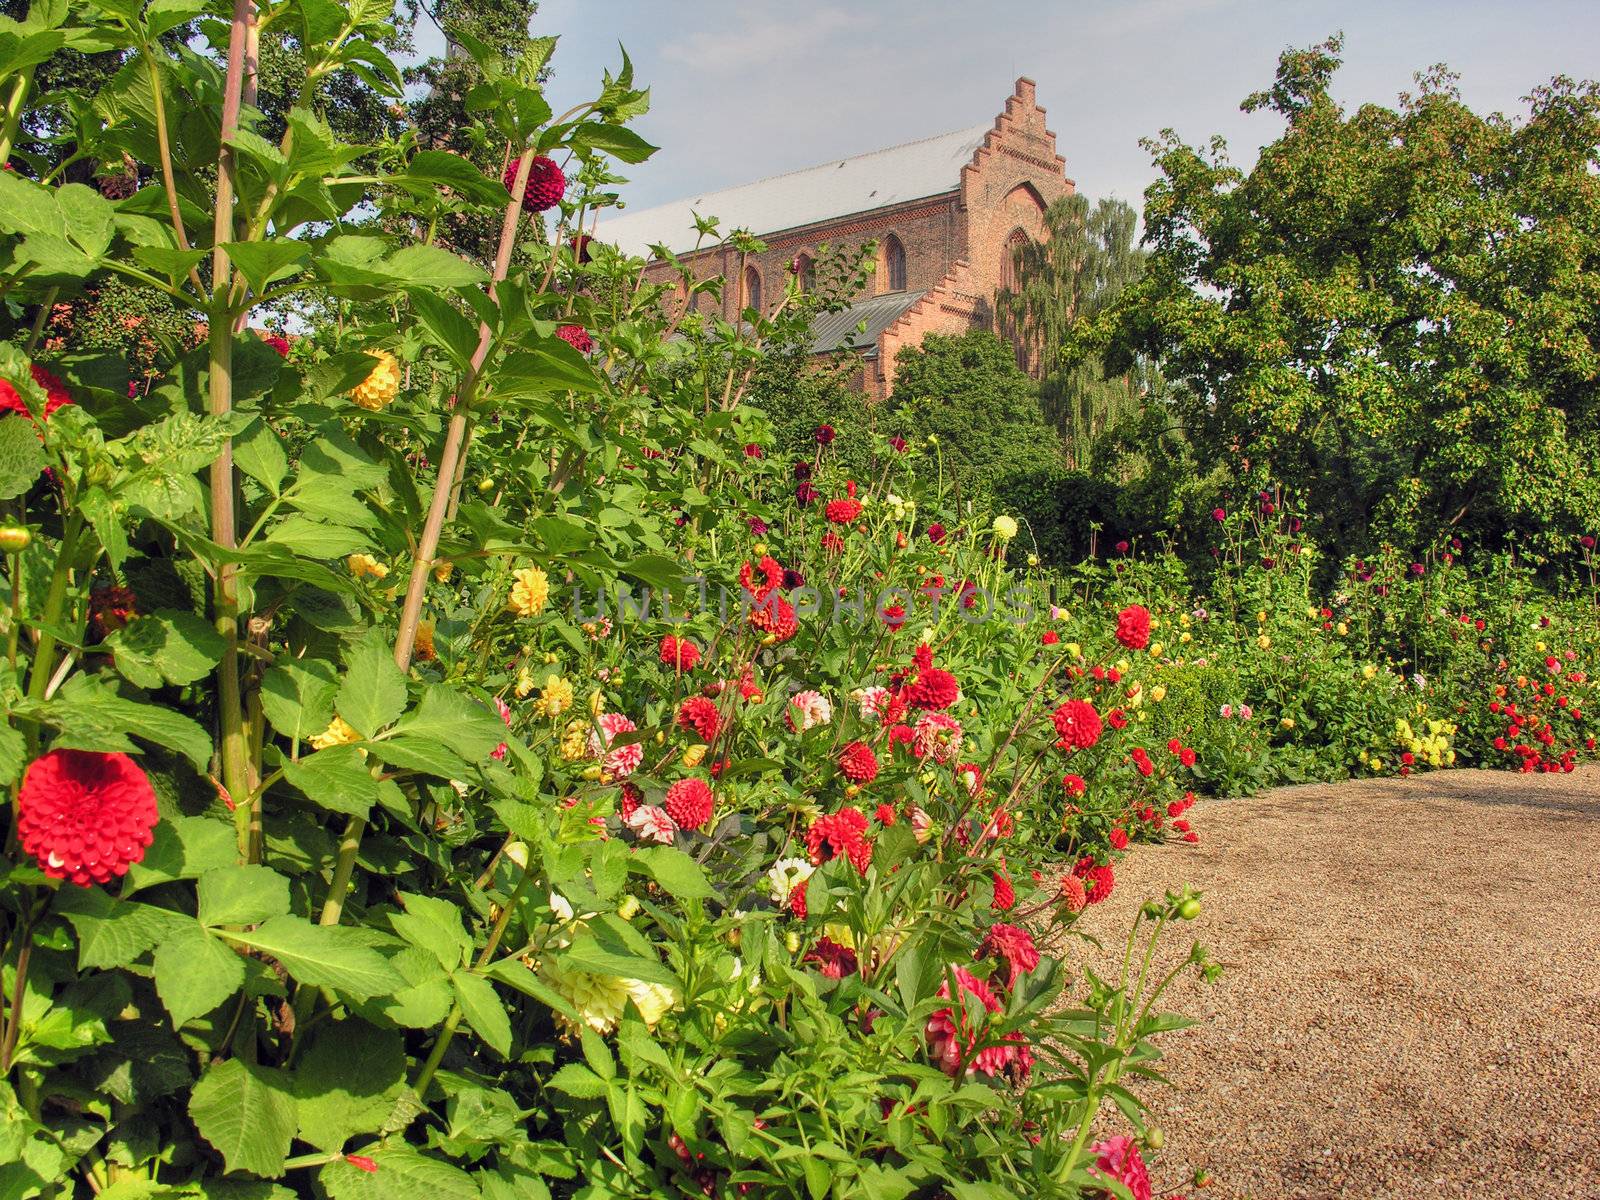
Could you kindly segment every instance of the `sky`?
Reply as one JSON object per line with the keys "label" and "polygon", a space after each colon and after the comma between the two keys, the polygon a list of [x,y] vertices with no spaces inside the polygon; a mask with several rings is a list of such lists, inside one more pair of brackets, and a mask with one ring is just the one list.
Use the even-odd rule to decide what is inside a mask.
{"label": "sky", "polygon": [[[533,32],[560,35],[548,96],[557,113],[598,93],[602,70],[618,68],[621,43],[634,61],[636,83],[652,87],[652,108],[634,127],[661,150],[634,168],[621,198],[635,209],[977,124],[998,115],[1019,74],[1033,78],[1070,176],[1088,197],[1118,196],[1137,205],[1154,172],[1140,141],[1169,127],[1190,143],[1223,135],[1233,162],[1246,167],[1281,128],[1271,114],[1241,114],[1240,100],[1271,83],[1280,50],[1312,44],[1342,30],[1345,61],[1334,91],[1343,102],[1393,104],[1417,71],[1442,61],[1460,74],[1462,95],[1478,111],[1519,112],[1528,90],[1560,73],[1580,78],[1600,75],[1600,4],[1593,0],[1076,0],[816,0],[542,0]],[[437,51],[438,31],[418,27],[419,52]]]}

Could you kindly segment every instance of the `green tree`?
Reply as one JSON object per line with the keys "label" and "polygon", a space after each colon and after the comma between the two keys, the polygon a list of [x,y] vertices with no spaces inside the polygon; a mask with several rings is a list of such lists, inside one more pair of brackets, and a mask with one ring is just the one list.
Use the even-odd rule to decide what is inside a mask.
{"label": "green tree", "polygon": [[913,440],[936,437],[942,460],[963,500],[995,495],[1013,475],[1057,468],[1061,462],[1060,438],[1041,412],[1036,384],[1017,366],[1012,348],[987,330],[974,330],[959,336],[929,335],[920,346],[902,351],[897,359],[895,381],[885,422],[886,431]]}
{"label": "green tree", "polygon": [[1248,173],[1230,164],[1222,140],[1191,148],[1169,131],[1149,144],[1162,177],[1146,193],[1148,267],[1079,343],[1079,351],[1109,349],[1112,369],[1154,358],[1179,386],[1169,402],[1207,466],[1228,462],[1242,476],[1269,477],[1307,493],[1325,538],[1350,549],[1383,537],[1416,550],[1448,532],[1513,536],[1553,549],[1567,543],[1600,503],[1600,478],[1591,468],[1600,447],[1600,190],[1594,186],[1600,136],[1600,89],[1561,77],[1533,91],[1522,120],[1474,114],[1442,67],[1423,74],[1395,110],[1370,103],[1349,114],[1328,93],[1342,43],[1337,39],[1281,56],[1274,86],[1247,99],[1244,109],[1276,111],[1287,126]]}
{"label": "green tree", "polygon": [[1067,353],[1072,328],[1103,313],[1142,272],[1144,253],[1134,244],[1139,214],[1121,199],[1102,199],[1092,207],[1086,197],[1075,193],[1057,200],[1045,212],[1046,237],[1020,245],[1014,260],[1015,289],[1002,289],[995,303],[1002,335],[1022,346],[1040,373],[1040,398],[1046,416],[1068,441],[1069,456],[1078,463],[1087,459],[1092,441],[1137,408],[1149,374],[1137,362],[1132,370],[1108,375],[1098,354]]}

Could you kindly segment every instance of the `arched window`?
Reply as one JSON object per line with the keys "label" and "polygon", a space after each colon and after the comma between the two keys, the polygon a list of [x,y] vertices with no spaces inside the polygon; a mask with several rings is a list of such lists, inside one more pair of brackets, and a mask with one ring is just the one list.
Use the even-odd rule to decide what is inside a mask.
{"label": "arched window", "polygon": [[1019,288],[1018,256],[1022,249],[1029,244],[1029,238],[1021,227],[1013,230],[1004,243],[999,275],[1002,290],[1014,292]]}
{"label": "arched window", "polygon": [[877,292],[897,292],[906,290],[907,285],[905,252],[902,243],[893,233],[885,235],[879,244]]}
{"label": "arched window", "polygon": [[799,290],[806,293],[812,292],[814,285],[814,261],[810,255],[801,252],[794,260],[794,270]]}
{"label": "arched window", "polygon": [[741,301],[741,309],[748,308],[753,308],[759,313],[762,308],[762,283],[760,273],[754,265],[750,265],[745,268]]}

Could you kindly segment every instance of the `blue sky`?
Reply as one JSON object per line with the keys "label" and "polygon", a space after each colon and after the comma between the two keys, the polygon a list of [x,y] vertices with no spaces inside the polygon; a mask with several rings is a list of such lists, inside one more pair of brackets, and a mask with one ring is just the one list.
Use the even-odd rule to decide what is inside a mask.
{"label": "blue sky", "polygon": [[[557,112],[594,94],[603,69],[619,64],[618,42],[627,47],[640,82],[652,86],[652,111],[635,126],[662,150],[637,168],[622,194],[631,207],[641,207],[983,122],[998,113],[1018,74],[1034,78],[1071,176],[1088,196],[1116,195],[1137,203],[1153,172],[1139,140],[1170,126],[1190,142],[1221,132],[1235,161],[1246,166],[1279,128],[1271,116],[1240,114],[1239,101],[1270,82],[1279,50],[1345,32],[1345,63],[1335,88],[1344,101],[1393,103],[1417,70],[1442,61],[1460,73],[1463,96],[1478,110],[1520,111],[1520,97],[1556,73],[1589,78],[1600,72],[1600,5],[1593,0],[1387,0],[1033,0],[850,0],[795,4],[758,0],[542,0],[534,32],[560,35],[549,93]],[[437,47],[435,31],[418,29],[419,51]]]}

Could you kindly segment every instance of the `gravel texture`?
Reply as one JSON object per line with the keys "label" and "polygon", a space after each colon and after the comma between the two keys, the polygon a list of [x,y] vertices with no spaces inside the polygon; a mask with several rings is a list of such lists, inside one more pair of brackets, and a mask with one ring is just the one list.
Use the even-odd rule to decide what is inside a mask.
{"label": "gravel texture", "polygon": [[[1227,969],[1210,988],[1188,976],[1169,991],[1163,1006],[1201,1019],[1197,1027],[1166,1036],[1164,1067],[1176,1086],[1143,1093],[1168,1140],[1154,1172],[1157,1195],[1175,1190],[1219,1200],[1295,1200],[1336,1196],[1372,1200],[1600,1198],[1600,766],[1561,777],[1458,770],[1400,779],[1284,788],[1253,799],[1201,802],[1188,814],[1202,838],[1200,846],[1145,847],[1123,859],[1113,895],[1089,914],[1088,930],[1114,941],[1142,899],[1188,881],[1204,891],[1204,913],[1166,939],[1165,956],[1175,961],[1197,937]],[[1196,1166],[1216,1178],[1210,1191],[1188,1191]]]}

